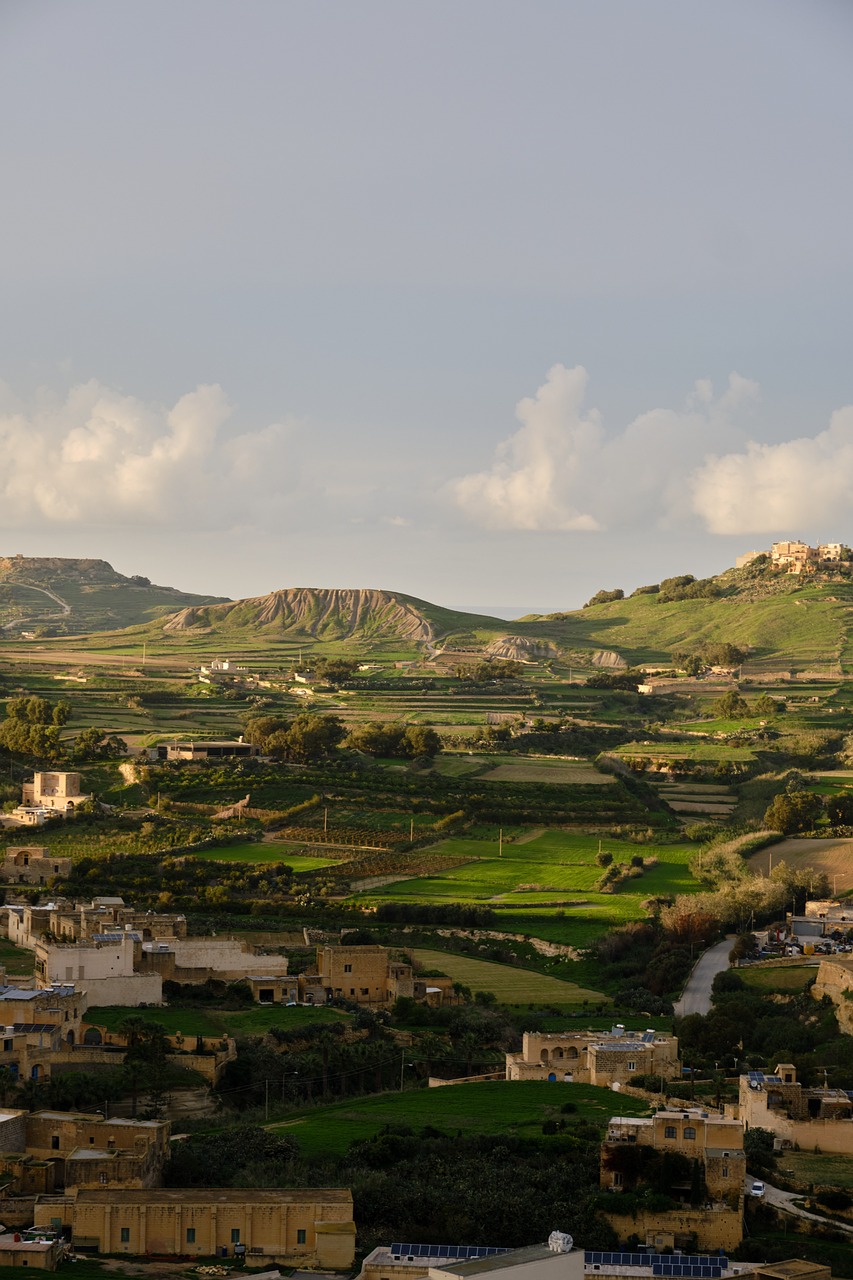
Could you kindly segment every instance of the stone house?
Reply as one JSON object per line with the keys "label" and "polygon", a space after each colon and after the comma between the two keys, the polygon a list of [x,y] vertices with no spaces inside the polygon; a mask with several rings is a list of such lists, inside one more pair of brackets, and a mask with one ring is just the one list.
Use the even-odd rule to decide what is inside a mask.
{"label": "stone house", "polygon": [[636,1074],[657,1075],[665,1081],[681,1077],[677,1038],[667,1033],[654,1031],[628,1032],[618,1023],[609,1032],[587,1031],[547,1033],[524,1032],[522,1051],[506,1054],[506,1079],[511,1080],[547,1080],[608,1086],[627,1083]]}
{"label": "stone house", "polygon": [[661,1237],[671,1237],[670,1244],[687,1245],[693,1236],[701,1248],[734,1248],[741,1241],[746,1169],[742,1122],[729,1116],[690,1108],[682,1110],[666,1109],[650,1117],[613,1117],[601,1148],[600,1181],[602,1188],[616,1192],[632,1190],[643,1183],[643,1163],[655,1154],[673,1154],[683,1157],[684,1173],[679,1182],[679,1173],[667,1192],[679,1205],[662,1213],[642,1213],[642,1227],[628,1228],[625,1219],[634,1215],[620,1211],[618,1200],[605,1214],[623,1239],[632,1234],[659,1245]]}
{"label": "stone house", "polygon": [[853,1155],[853,1098],[844,1090],[827,1088],[805,1088],[796,1078],[796,1068],[791,1064],[780,1063],[772,1074],[752,1070],[739,1078],[738,1116],[746,1127],[759,1127],[774,1133],[777,1147]]}
{"label": "stone house", "polygon": [[307,1003],[320,1003],[338,997],[361,1004],[386,1006],[401,997],[414,997],[414,977],[411,965],[394,959],[391,950],[378,945],[352,946],[319,945],[317,949],[316,963],[313,969],[298,976],[300,999]]}
{"label": "stone house", "polygon": [[72,864],[72,858],[50,856],[49,848],[38,846],[8,846],[0,870],[0,879],[8,883],[45,884],[55,876],[64,877],[69,874]]}
{"label": "stone house", "polygon": [[72,814],[81,804],[92,799],[92,794],[83,792],[80,787],[81,775],[77,772],[35,772],[32,783],[23,783],[21,808],[47,809],[60,814]]}

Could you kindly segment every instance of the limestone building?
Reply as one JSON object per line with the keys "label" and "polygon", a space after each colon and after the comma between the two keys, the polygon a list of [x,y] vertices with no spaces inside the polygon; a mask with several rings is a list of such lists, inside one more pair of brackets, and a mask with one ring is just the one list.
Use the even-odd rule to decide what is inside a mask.
{"label": "limestone building", "polygon": [[394,960],[392,954],[387,948],[376,945],[322,945],[317,948],[316,965],[298,977],[300,997],[305,1003],[324,1003],[328,1000],[338,997],[366,1005],[387,1005],[402,997],[415,997],[415,985],[412,967],[408,963]]}
{"label": "limestone building", "polygon": [[0,878],[8,883],[45,884],[55,877],[64,877],[69,874],[72,864],[72,858],[51,856],[49,848],[38,846],[8,846],[0,870]]}
{"label": "limestone building", "polygon": [[549,1033],[524,1032],[522,1051],[506,1054],[506,1079],[511,1080],[547,1080],[608,1086],[627,1083],[636,1074],[658,1075],[664,1082],[681,1076],[677,1038],[667,1033],[654,1031],[628,1032],[620,1023],[607,1032],[586,1031]]}
{"label": "limestone building", "polygon": [[844,1090],[828,1088],[805,1088],[797,1081],[795,1066],[781,1062],[772,1074],[752,1070],[739,1078],[738,1115],[746,1127],[760,1127],[773,1133],[780,1148],[798,1148],[804,1150],[853,1155],[853,1098]]}
{"label": "limestone building", "polygon": [[35,772],[32,783],[23,783],[21,807],[51,810],[56,813],[65,815],[73,813],[81,804],[92,799],[92,794],[83,792],[80,787],[81,775],[76,772]]}
{"label": "limestone building", "polygon": [[351,1191],[342,1189],[137,1189],[81,1188],[60,1196],[40,1196],[35,1203],[35,1226],[70,1230],[74,1247],[110,1254],[212,1257],[233,1256],[244,1251],[249,1264],[258,1267],[273,1262],[293,1267],[345,1270],[351,1267],[355,1252],[355,1229]]}
{"label": "limestone building", "polygon": [[694,1239],[700,1248],[733,1249],[741,1242],[746,1170],[742,1122],[732,1117],[690,1108],[682,1110],[666,1109],[650,1117],[613,1117],[601,1149],[600,1186],[615,1192],[630,1191],[643,1184],[643,1168],[656,1155],[682,1156],[681,1167],[674,1163],[667,1194],[680,1203],[677,1208],[660,1213],[640,1213],[632,1230],[625,1226],[630,1213],[621,1214],[615,1197],[613,1209],[604,1213],[622,1239],[634,1233],[649,1244],[685,1247]]}

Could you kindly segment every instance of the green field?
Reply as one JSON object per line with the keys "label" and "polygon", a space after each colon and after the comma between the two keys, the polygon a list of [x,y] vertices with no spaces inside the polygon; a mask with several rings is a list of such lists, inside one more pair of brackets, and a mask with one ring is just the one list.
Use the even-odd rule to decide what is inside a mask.
{"label": "green field", "polygon": [[603,994],[554,977],[515,967],[472,958],[452,952],[436,951],[418,948],[412,952],[416,961],[427,970],[439,970],[474,991],[492,991],[501,1003],[579,1004],[586,1000],[593,1002],[608,1000]]}
{"label": "green field", "polygon": [[[644,870],[643,875],[623,882],[613,894],[596,895],[610,902],[620,897],[643,898],[653,895],[691,892],[699,888],[686,865],[696,848],[686,843],[651,845],[558,830],[546,830],[529,838],[505,839],[501,848],[497,839],[450,838],[430,848],[436,853],[469,859],[465,864],[429,875],[400,881],[368,892],[371,898],[411,901],[467,901],[525,910],[529,907],[552,904],[565,909],[586,904],[586,896],[592,894],[603,870],[595,861],[599,848],[612,854],[615,862],[629,862],[635,854],[657,862]],[[571,895],[584,894],[584,904],[573,903]]]}
{"label": "green field", "polygon": [[583,1119],[603,1124],[614,1114],[646,1115],[648,1107],[644,1101],[592,1086],[562,1083],[497,1081],[410,1090],[317,1107],[298,1118],[271,1127],[294,1138],[305,1156],[343,1155],[351,1143],[373,1137],[387,1125],[404,1126],[417,1130],[428,1125],[466,1134],[512,1134],[541,1137],[541,1124],[569,1100],[577,1106],[577,1112],[565,1118],[571,1122]]}
{"label": "green field", "polygon": [[98,1007],[87,1010],[86,1021],[90,1024],[103,1027],[110,1031],[117,1031],[124,1018],[139,1016],[162,1025],[170,1033],[180,1033],[184,1035],[246,1035],[261,1034],[272,1028],[292,1029],[315,1023],[336,1021],[348,1016],[335,1009],[324,1007],[297,1006],[293,1007],[253,1005],[244,1009],[231,1011],[201,1008],[179,1008],[171,1007],[140,1009],[128,1007]]}
{"label": "green field", "polygon": [[853,1191],[853,1159],[848,1155],[819,1154],[803,1152],[784,1151],[779,1158],[780,1171],[802,1187],[807,1188],[812,1184],[816,1187],[823,1186]]}
{"label": "green field", "polygon": [[338,860],[305,854],[302,845],[261,841],[234,844],[206,850],[193,855],[203,860],[257,864],[284,862],[297,872],[317,869],[329,865]]}
{"label": "green field", "polygon": [[27,949],[17,947],[5,938],[0,938],[0,966],[6,970],[8,975],[29,975],[34,971],[35,953]]}
{"label": "green field", "polygon": [[802,991],[805,983],[816,977],[818,965],[795,965],[781,966],[747,966],[736,971],[747,986],[770,992],[789,993]]}

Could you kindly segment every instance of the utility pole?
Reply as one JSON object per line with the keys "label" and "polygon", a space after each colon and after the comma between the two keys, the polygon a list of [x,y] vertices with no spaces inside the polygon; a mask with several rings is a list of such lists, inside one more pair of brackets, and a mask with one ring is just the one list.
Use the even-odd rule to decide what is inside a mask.
{"label": "utility pole", "polygon": [[269,1121],[269,1079],[265,1079],[265,1121]]}
{"label": "utility pole", "polygon": [[502,857],[502,850],[503,836],[502,827],[499,830],[499,857],[503,858]]}
{"label": "utility pole", "polygon": [[324,810],[324,833],[327,833],[328,825],[328,810],[327,806]]}
{"label": "utility pole", "polygon": [[410,843],[413,842],[414,834],[414,822],[412,817],[410,821]]}

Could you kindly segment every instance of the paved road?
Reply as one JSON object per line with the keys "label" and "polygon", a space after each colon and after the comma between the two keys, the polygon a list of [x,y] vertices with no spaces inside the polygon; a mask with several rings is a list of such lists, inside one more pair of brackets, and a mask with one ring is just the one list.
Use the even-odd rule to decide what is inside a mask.
{"label": "paved road", "polygon": [[729,967],[728,957],[735,939],[729,937],[707,950],[696,963],[690,975],[680,998],[675,1004],[674,1009],[677,1016],[696,1013],[706,1014],[710,1011],[712,986],[715,976]]}
{"label": "paved road", "polygon": [[[792,1202],[796,1199],[802,1199],[802,1193],[792,1193],[775,1187],[767,1183],[765,1187],[765,1201],[781,1212],[797,1217],[817,1222],[849,1234],[853,1234],[853,1226],[808,1211],[799,1207]],[[747,1187],[752,1180],[747,1178]]]}

